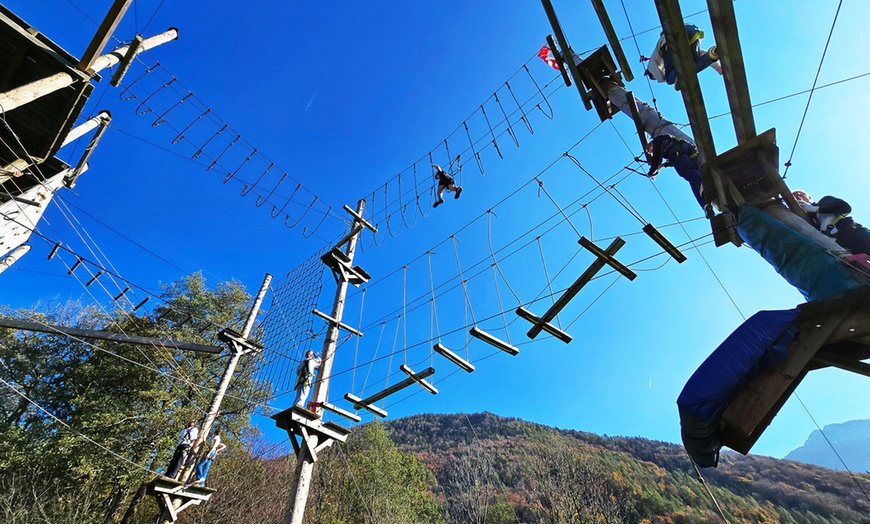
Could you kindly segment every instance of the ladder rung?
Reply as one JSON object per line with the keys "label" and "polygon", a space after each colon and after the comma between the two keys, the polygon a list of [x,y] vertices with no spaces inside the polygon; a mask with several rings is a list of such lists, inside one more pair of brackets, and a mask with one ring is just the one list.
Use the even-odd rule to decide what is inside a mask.
{"label": "ladder rung", "polygon": [[518,307],[516,311],[517,315],[526,320],[539,327],[544,331],[552,335],[558,339],[566,343],[570,343],[573,339],[568,333],[545,321],[522,307]]}
{"label": "ladder rung", "polygon": [[383,418],[387,417],[387,411],[372,405],[362,403],[362,399],[351,394],[347,392],[344,396],[345,399],[349,401],[353,404],[355,409],[364,409],[378,416]]}
{"label": "ladder rung", "polygon": [[440,343],[436,343],[433,347],[434,351],[438,353],[464,370],[469,373],[475,371],[475,366],[469,362],[463,359],[448,349]]}
{"label": "ladder rung", "polygon": [[438,394],[438,390],[434,386],[423,380],[418,378],[415,372],[410,368],[406,365],[400,365],[400,370],[410,377],[413,380],[423,388],[433,394]]}
{"label": "ladder rung", "polygon": [[475,326],[469,332],[472,336],[514,356],[519,353],[519,349],[479,329]]}

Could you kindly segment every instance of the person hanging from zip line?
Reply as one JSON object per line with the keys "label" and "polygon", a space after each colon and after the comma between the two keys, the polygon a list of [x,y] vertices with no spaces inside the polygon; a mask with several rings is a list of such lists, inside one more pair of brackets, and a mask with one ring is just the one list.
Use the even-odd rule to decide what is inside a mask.
{"label": "person hanging from zip line", "polygon": [[[641,55],[641,61],[649,60],[645,75],[660,82],[665,82],[670,85],[676,85],[677,73],[674,63],[674,57],[668,46],[663,32],[650,58]],[[723,71],[718,61],[717,47],[715,45],[706,50],[701,49],[700,43],[705,33],[693,24],[685,24],[685,30],[690,48],[696,72],[700,72],[709,67],[715,70],[721,75]],[[674,87],[679,90],[679,86]]]}
{"label": "person hanging from zip line", "polygon": [[297,378],[295,388],[297,393],[293,405],[296,407],[304,407],[305,402],[309,394],[310,389],[314,382],[314,375],[316,370],[321,364],[321,358],[317,357],[312,350],[307,350],[305,359],[300,364],[297,369]]}
{"label": "person hanging from zip line", "polygon": [[433,206],[433,208],[437,207],[444,202],[443,195],[445,189],[454,193],[454,199],[458,199],[462,193],[462,188],[455,185],[454,179],[439,166],[441,165],[432,164],[432,166],[436,171],[434,178],[438,181],[437,194],[437,199]]}
{"label": "person hanging from zip line", "polygon": [[837,244],[855,254],[861,254],[870,255],[870,230],[855,221],[850,215],[852,208],[846,201],[832,196],[825,196],[817,202],[813,202],[812,197],[802,190],[796,190],[792,193],[802,209],[806,212],[810,219],[810,223],[824,234],[833,238]]}
{"label": "person hanging from zip line", "polygon": [[[706,218],[711,219],[714,215],[712,206],[704,202],[702,195],[700,160],[696,146],[690,142],[669,134],[660,134],[647,144],[647,152],[650,156],[650,168],[647,177],[654,179],[662,167],[673,167],[679,176],[688,182],[699,205],[704,209]],[[668,160],[664,165],[663,160]]]}
{"label": "person hanging from zip line", "polygon": [[186,463],[190,449],[192,448],[198,437],[199,433],[199,429],[195,425],[194,421],[188,420],[184,428],[179,435],[179,441],[176,447],[172,458],[166,470],[166,476],[170,478],[175,479],[183,465]]}
{"label": "person hanging from zip line", "polygon": [[196,468],[196,479],[193,484],[199,486],[204,486],[209,469],[217,454],[223,451],[227,446],[221,442],[221,430],[217,429],[212,438],[212,444],[209,450],[203,459],[198,464]]}

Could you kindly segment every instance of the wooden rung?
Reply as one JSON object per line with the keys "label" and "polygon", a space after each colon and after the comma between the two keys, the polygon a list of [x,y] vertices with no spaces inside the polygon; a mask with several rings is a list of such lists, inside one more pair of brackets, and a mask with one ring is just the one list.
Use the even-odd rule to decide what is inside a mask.
{"label": "wooden rung", "polygon": [[566,343],[570,343],[572,341],[572,337],[564,331],[538,317],[529,311],[519,306],[516,311],[517,315],[526,320],[539,327],[544,331],[552,335],[558,339]]}
{"label": "wooden rung", "polygon": [[78,267],[82,264],[83,260],[84,259],[78,258],[76,262],[73,265],[68,271],[69,275],[73,274]]}
{"label": "wooden rung", "polygon": [[60,248],[61,246],[61,242],[57,242],[52,249],[49,255],[48,254],[47,260],[52,260]]}
{"label": "wooden rung", "polygon": [[363,333],[341,322],[315,309],[311,312],[318,316],[331,323],[336,325],[340,328],[345,330],[356,336],[362,337]]}
{"label": "wooden rung", "polygon": [[414,371],[406,365],[402,364],[399,369],[407,375],[423,388],[433,394],[438,394],[438,390],[434,386],[423,380],[418,379]]}
{"label": "wooden rung", "polygon": [[648,143],[646,137],[646,132],[638,110],[636,101],[631,91],[626,91],[626,99],[630,109],[632,118],[635,124],[637,133],[642,147],[643,153],[647,161],[651,163],[650,155],[647,150]]}
{"label": "wooden rung", "polygon": [[643,228],[643,231],[672,257],[679,263],[683,262],[688,259],[682,252],[665,237],[651,224],[647,223]]}
{"label": "wooden rung", "polygon": [[618,62],[627,81],[632,81],[634,77],[629,64],[625,56],[619,40],[613,28],[612,24],[604,6],[602,0],[592,0],[592,3],[607,38],[608,42],[613,50]]}
{"label": "wooden rung", "polygon": [[367,221],[353,209],[344,204],[343,209],[354,217],[354,219],[374,233],[378,232],[377,228],[371,224]]}
{"label": "wooden rung", "polygon": [[634,280],[638,275],[618,261],[612,256],[597,246],[591,241],[585,237],[581,237],[578,241],[578,243],[614,269],[630,280]]}
{"label": "wooden rung", "polygon": [[437,343],[433,346],[433,350],[438,353],[464,370],[469,373],[475,371],[475,366],[469,362],[463,359],[439,343]]}
{"label": "wooden rung", "polygon": [[386,418],[388,414],[385,410],[369,404],[363,403],[363,400],[349,393],[344,395],[345,399],[349,401],[353,404],[355,409],[364,409],[382,418]]}
{"label": "wooden rung", "polygon": [[479,329],[476,326],[471,329],[469,333],[474,337],[514,356],[519,353],[519,349]]}
{"label": "wooden rung", "polygon": [[[606,264],[602,258],[597,258],[587,269],[559,298],[545,313],[541,318],[544,321],[549,322],[555,318],[558,314]],[[611,242],[606,250],[606,254],[613,255],[616,253],[625,245],[625,241],[618,237]],[[544,328],[540,325],[534,325],[527,334],[528,337],[534,339]]]}
{"label": "wooden rung", "polygon": [[558,67],[566,86],[570,87],[572,83],[565,67],[564,60],[560,53],[557,49],[555,42],[552,35],[548,35],[546,38],[549,48],[553,56],[557,63]]}
{"label": "wooden rung", "polygon": [[85,285],[85,287],[88,287],[95,283],[98,279],[104,272],[104,270],[99,270]]}
{"label": "wooden rung", "polygon": [[361,417],[355,414],[331,404],[326,402],[323,402],[318,405],[328,411],[346,418],[355,422],[361,422]]}

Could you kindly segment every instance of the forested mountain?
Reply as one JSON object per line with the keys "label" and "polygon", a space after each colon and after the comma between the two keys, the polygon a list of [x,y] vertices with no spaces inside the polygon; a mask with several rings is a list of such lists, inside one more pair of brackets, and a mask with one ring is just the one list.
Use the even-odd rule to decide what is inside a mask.
{"label": "forested mountain", "polygon": [[[461,524],[556,523],[700,523],[723,522],[714,503],[679,445],[639,438],[604,437],[582,432],[561,430],[486,413],[470,415],[419,415],[384,423],[375,422],[355,429],[345,446],[334,446],[318,456],[306,514],[305,523],[452,523]],[[870,478],[784,460],[725,452],[718,468],[702,470],[704,480],[730,523],[870,523]],[[228,522],[261,524],[281,522],[289,496],[294,456],[266,461],[236,457],[236,464],[219,464],[214,484],[219,490],[207,505],[193,509],[181,520],[186,523]]]}
{"label": "forested mountain", "polygon": [[[837,424],[831,424],[823,428],[824,434],[817,430],[811,433],[804,445],[788,453],[785,458],[845,471],[844,464],[852,471],[870,473],[870,424],[870,420],[854,420]],[[836,454],[832,448],[836,449]]]}

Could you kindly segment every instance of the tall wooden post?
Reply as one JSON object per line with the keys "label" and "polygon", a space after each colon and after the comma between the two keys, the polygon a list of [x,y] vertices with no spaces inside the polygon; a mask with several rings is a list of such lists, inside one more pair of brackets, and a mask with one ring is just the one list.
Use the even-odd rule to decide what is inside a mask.
{"label": "tall wooden post", "polygon": [[[228,341],[233,353],[220,382],[205,418],[200,429],[199,443],[191,449],[186,467],[180,481],[186,484],[190,479],[199,449],[202,447],[202,443],[206,441],[211,428],[219,412],[220,407],[241,356],[250,351],[251,346],[244,344],[256,319],[259,309],[272,278],[271,274],[266,274],[262,285],[255,299],[240,337],[220,337]],[[176,521],[164,510],[158,517],[158,521],[162,524],[169,524]],[[184,498],[172,497],[172,508],[180,508],[184,502]]]}
{"label": "tall wooden post", "polygon": [[[331,316],[335,321],[330,323],[324,343],[321,356],[322,361],[318,377],[313,394],[313,401],[319,405],[327,400],[330,377],[339,331],[339,324],[342,320],[348,283],[347,278],[340,278],[338,282]],[[297,455],[297,461],[291,493],[292,493],[285,524],[302,524],[306,504],[310,486],[314,463],[310,450],[318,447],[320,438],[315,432],[306,437],[312,442],[307,446],[302,446]],[[359,234],[363,227],[361,220],[365,207],[365,200],[359,200],[351,230],[351,234],[347,237],[347,247],[345,252],[349,261],[348,265],[352,264],[355,250]],[[316,410],[322,414],[321,409]]]}

